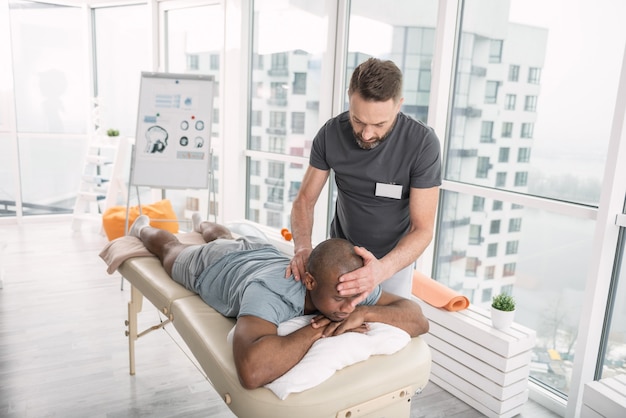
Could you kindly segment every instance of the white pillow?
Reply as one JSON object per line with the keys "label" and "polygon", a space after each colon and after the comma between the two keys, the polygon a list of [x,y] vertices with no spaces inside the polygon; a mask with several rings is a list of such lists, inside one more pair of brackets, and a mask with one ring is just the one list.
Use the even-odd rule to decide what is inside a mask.
{"label": "white pillow", "polygon": [[[338,370],[355,363],[365,360],[372,355],[387,354],[392,354],[400,350],[410,342],[410,335],[401,329],[384,323],[369,323],[370,330],[366,333],[349,332],[341,335],[321,339],[315,342],[302,360],[285,374],[265,386],[272,391],[282,400],[286,399],[289,394],[300,392],[313,387],[328,379]],[[308,315],[295,318],[280,324],[277,335],[287,335],[296,330],[309,324],[314,315]],[[231,345],[235,326],[228,334],[228,341]]]}

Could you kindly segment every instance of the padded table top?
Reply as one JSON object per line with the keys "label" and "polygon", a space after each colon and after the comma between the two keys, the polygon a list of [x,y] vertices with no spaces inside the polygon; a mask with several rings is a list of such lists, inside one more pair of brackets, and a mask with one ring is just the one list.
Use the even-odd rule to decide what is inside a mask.
{"label": "padded table top", "polygon": [[127,260],[118,267],[118,271],[135,287],[158,309],[162,312],[171,312],[171,305],[174,300],[197,295],[175,282],[165,271],[157,257],[135,257]]}

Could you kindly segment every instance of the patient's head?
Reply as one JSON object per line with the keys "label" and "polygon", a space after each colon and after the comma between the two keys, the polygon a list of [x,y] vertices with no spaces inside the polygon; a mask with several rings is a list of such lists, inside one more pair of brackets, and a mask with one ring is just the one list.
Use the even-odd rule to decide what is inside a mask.
{"label": "patient's head", "polygon": [[340,321],[346,318],[353,309],[351,302],[357,295],[349,297],[341,296],[337,290],[340,276],[363,266],[363,259],[355,253],[353,245],[344,239],[332,238],[321,243],[314,248],[309,257],[306,276],[304,282],[310,293],[312,302],[319,311],[331,320]]}

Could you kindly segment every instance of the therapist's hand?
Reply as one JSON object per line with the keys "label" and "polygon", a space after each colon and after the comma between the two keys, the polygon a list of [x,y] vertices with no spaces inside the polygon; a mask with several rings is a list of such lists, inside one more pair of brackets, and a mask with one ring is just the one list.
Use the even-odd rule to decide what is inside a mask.
{"label": "therapist's hand", "polygon": [[365,299],[386,277],[383,264],[370,252],[364,248],[360,247],[355,247],[355,253],[363,258],[364,262],[364,266],[351,272],[342,275],[339,279],[340,283],[336,286],[341,296],[352,296],[360,294],[361,295],[352,301],[352,305],[355,306]]}
{"label": "therapist's hand", "polygon": [[291,260],[289,265],[287,266],[285,274],[285,278],[289,277],[293,274],[296,281],[300,281],[304,275],[306,271],[306,265],[308,261],[310,255],[312,251],[312,248],[301,248],[295,252],[294,256]]}

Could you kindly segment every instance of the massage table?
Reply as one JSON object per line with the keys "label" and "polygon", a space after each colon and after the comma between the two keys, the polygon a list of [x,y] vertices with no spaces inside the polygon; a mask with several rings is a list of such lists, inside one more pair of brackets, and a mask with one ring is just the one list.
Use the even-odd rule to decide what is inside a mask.
{"label": "massage table", "polygon": [[[292,393],[283,400],[265,387],[249,390],[242,387],[238,379],[231,346],[227,341],[227,335],[236,323],[234,319],[224,317],[201,300],[199,296],[173,281],[165,271],[155,256],[134,256],[123,261],[116,269],[131,285],[126,333],[128,337],[130,374],[135,375],[135,341],[151,331],[171,322],[203,369],[212,385],[232,412],[239,417],[380,417],[410,417],[410,403],[414,395],[420,393],[429,380],[431,364],[431,352],[424,339],[419,337],[411,338],[404,348],[390,355],[376,355],[337,371],[329,378],[316,386],[298,393]],[[137,315],[142,309],[142,303],[144,296],[165,316],[166,320],[141,332],[137,328]]]}

